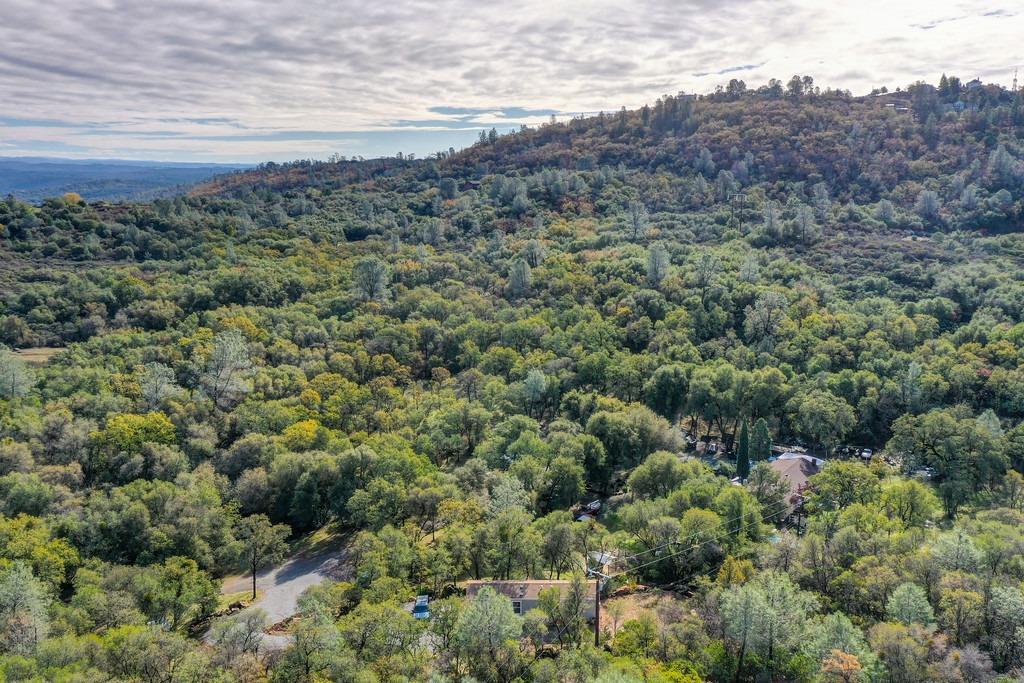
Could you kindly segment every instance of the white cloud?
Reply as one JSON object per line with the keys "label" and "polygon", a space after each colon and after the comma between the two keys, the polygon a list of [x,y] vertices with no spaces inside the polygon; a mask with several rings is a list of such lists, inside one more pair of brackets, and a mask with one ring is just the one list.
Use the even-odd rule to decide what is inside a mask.
{"label": "white cloud", "polygon": [[[636,107],[668,91],[708,91],[734,77],[756,86],[773,77],[785,80],[794,73],[813,75],[819,84],[865,92],[875,85],[904,85],[919,78],[935,82],[942,71],[1009,84],[1014,66],[1024,60],[1024,15],[1014,0],[940,2],[876,0],[829,3],[812,0],[637,0],[629,4],[607,0],[525,0],[511,5],[465,0],[310,0],[300,5],[259,0],[78,0],[4,0],[0,49],[0,140],[8,149],[37,151],[49,144],[81,156],[152,156],[219,159],[292,158],[340,153],[389,154],[401,150],[421,153],[473,140],[473,131],[451,131],[452,124],[510,126],[546,120],[547,114],[509,115],[509,108],[577,112]],[[432,112],[439,106],[479,109],[470,117]]]}

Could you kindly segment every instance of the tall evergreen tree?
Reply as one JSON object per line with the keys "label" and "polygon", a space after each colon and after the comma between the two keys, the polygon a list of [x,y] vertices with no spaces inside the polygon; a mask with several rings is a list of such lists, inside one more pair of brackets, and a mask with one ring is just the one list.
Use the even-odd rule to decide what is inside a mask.
{"label": "tall evergreen tree", "polygon": [[748,423],[745,419],[742,424],[739,436],[737,452],[737,475],[741,480],[745,480],[749,476],[750,470],[750,459]]}
{"label": "tall evergreen tree", "polygon": [[772,443],[770,434],[767,423],[763,418],[759,418],[754,424],[748,450],[749,460],[754,463],[766,460],[771,456],[771,449]]}

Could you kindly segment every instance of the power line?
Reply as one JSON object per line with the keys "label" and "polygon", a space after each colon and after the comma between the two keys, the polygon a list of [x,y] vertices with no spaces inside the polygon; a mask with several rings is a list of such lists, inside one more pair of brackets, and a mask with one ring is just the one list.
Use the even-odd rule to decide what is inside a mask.
{"label": "power line", "polygon": [[[603,574],[592,569],[587,569],[588,573],[595,574],[605,579],[614,578],[641,568],[652,565],[679,555],[699,548],[710,543],[738,533],[743,530],[762,523],[762,520],[753,520],[735,529],[731,529],[693,545],[652,561],[645,563],[607,575]],[[682,541],[676,540],[625,558],[626,560],[633,559],[643,554],[681,543]],[[778,505],[778,509],[773,510],[769,515],[775,515],[788,507],[788,503],[784,501]],[[727,524],[742,520],[744,515],[726,521]],[[692,539],[702,532],[697,532],[686,538]]]}
{"label": "power line", "polygon": [[[683,542],[687,539],[678,539],[666,543],[660,546],[647,549],[620,559],[625,560],[633,559],[641,555]],[[781,502],[781,508],[766,514],[762,510],[761,514],[763,518],[773,516],[779,513],[787,504],[785,500]],[[746,515],[742,514],[727,521],[722,522],[727,525],[742,520]],[[696,532],[685,538],[692,539],[699,535],[702,532]]]}
{"label": "power line", "polygon": [[[696,549],[711,542],[739,532],[756,524],[762,524],[763,520],[752,520],[736,529],[706,540],[684,549],[652,561],[611,574],[606,575],[596,570],[588,569],[586,574],[596,576],[595,585],[595,603],[594,636],[595,647],[600,646],[600,615],[601,609],[600,598],[601,584],[602,580],[609,580],[627,573],[632,572]],[[720,570],[720,566],[706,572],[697,574],[690,578],[690,584],[696,579]],[[784,507],[789,504],[784,500],[780,505]]]}
{"label": "power line", "polygon": [[[681,543],[698,536],[703,532],[696,532],[685,538],[674,540],[652,548],[647,549],[620,559],[623,561],[627,561],[648,553]],[[769,513],[761,512],[762,518],[773,516],[783,511],[789,504],[784,500],[780,505],[779,509],[773,511]],[[746,515],[742,514],[734,518],[724,521],[723,524],[728,525],[742,520]]]}
{"label": "power line", "polygon": [[761,520],[754,520],[746,524],[742,525],[739,529],[731,530],[719,535],[705,540],[697,544],[649,562],[644,563],[616,573],[608,576],[607,578],[613,578],[629,572],[634,572],[639,569],[652,565],[698,548],[709,543],[735,534],[746,528],[763,523]]}

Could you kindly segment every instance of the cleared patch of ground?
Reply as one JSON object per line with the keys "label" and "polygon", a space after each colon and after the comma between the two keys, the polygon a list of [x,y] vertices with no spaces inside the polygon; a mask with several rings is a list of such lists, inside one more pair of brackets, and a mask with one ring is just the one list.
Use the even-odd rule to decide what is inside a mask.
{"label": "cleared patch of ground", "polygon": [[[219,612],[229,610],[232,605],[241,604],[246,608],[253,602],[251,589],[230,593],[222,593],[219,597],[217,611]],[[263,597],[264,591],[258,589],[257,593],[256,602]]]}
{"label": "cleared patch of ground", "polygon": [[19,349],[14,351],[15,355],[31,365],[45,365],[55,355],[64,350],[62,347],[30,347],[32,348]]}
{"label": "cleared patch of ground", "polygon": [[602,627],[613,634],[619,628],[626,622],[637,618],[644,612],[655,612],[662,608],[674,605],[682,605],[682,600],[674,593],[656,588],[649,588],[640,592],[633,593],[620,597],[612,597],[602,602]]}

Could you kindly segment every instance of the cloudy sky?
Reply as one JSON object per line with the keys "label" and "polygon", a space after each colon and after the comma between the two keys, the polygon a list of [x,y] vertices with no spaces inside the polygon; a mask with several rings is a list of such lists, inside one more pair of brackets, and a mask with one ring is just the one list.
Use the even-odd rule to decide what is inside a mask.
{"label": "cloudy sky", "polygon": [[54,156],[245,162],[345,155],[422,154],[472,143],[481,127],[504,129],[583,112],[637,107],[667,92],[707,92],[735,77],[755,86],[774,78],[810,73],[818,84],[865,93],[877,85],[901,86],[922,78],[935,83],[942,72],[1009,85],[1016,66],[1024,67],[1024,2],[1011,0],[521,0],[510,4],[474,0],[95,0],[0,0],[0,156]]}

